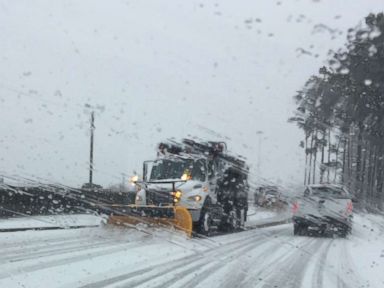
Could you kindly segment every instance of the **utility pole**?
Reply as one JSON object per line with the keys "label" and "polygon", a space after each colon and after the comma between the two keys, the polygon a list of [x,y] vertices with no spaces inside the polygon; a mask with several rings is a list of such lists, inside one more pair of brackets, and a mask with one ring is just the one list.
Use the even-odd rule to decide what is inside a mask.
{"label": "utility pole", "polygon": [[94,136],[94,132],[95,128],[94,123],[94,111],[92,111],[91,114],[91,120],[90,133],[91,131],[90,138],[90,158],[89,177],[89,181],[90,187],[92,190],[93,184],[93,152]]}
{"label": "utility pole", "polygon": [[121,173],[122,177],[122,182],[120,186],[120,192],[124,192],[125,191],[125,187],[126,177],[124,173]]}

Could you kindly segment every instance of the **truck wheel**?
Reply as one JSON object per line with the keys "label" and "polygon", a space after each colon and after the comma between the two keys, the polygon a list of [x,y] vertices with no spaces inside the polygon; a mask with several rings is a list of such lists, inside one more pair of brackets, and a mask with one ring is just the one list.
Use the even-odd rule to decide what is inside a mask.
{"label": "truck wheel", "polygon": [[209,236],[211,233],[212,227],[211,229],[212,223],[212,219],[210,214],[208,210],[206,209],[205,208],[202,212],[201,218],[199,222],[198,233],[203,235],[205,236]]}
{"label": "truck wheel", "polygon": [[344,238],[348,237],[347,236],[347,232],[344,230],[343,230],[338,233],[339,235],[339,237]]}
{"label": "truck wheel", "polygon": [[237,212],[239,211],[231,211],[229,217],[229,227],[228,232],[232,233],[237,231],[239,229],[240,223],[240,219],[238,214]]}
{"label": "truck wheel", "polygon": [[242,230],[245,228],[246,214],[246,210],[244,209],[240,209],[238,212],[238,217],[239,221],[238,219],[239,226],[238,228]]}
{"label": "truck wheel", "polygon": [[348,235],[349,234],[351,233],[351,227],[350,227],[347,225],[346,225],[342,228],[343,229],[338,232],[340,233],[338,233],[341,238],[346,238]]}
{"label": "truck wheel", "polygon": [[299,235],[299,224],[294,224],[293,234],[295,235]]}
{"label": "truck wheel", "polygon": [[294,225],[294,229],[293,234],[295,235],[302,236],[307,235],[307,227],[301,224],[297,224],[295,223]]}
{"label": "truck wheel", "polygon": [[198,222],[197,229],[198,234],[208,236],[211,234],[212,230],[212,218],[210,206],[210,201],[211,200],[207,199],[202,208],[200,218]]}

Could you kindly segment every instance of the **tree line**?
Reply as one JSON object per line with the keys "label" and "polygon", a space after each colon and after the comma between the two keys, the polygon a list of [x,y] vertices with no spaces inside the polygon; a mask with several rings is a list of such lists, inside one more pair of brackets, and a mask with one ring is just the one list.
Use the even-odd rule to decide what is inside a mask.
{"label": "tree line", "polygon": [[384,202],[384,57],[384,13],[367,15],[364,23],[348,31],[346,47],[335,52],[331,52],[327,65],[320,68],[318,74],[310,77],[300,91],[294,96],[297,106],[293,117],[288,120],[297,124],[304,132],[304,140],[300,144],[304,150],[305,158],[304,184],[319,183],[334,183],[346,185],[358,200],[361,207],[372,210],[382,210]]}

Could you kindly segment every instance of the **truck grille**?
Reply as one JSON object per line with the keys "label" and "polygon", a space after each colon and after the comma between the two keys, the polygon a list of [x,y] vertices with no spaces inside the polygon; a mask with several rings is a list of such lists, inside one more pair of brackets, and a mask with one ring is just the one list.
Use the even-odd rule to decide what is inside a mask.
{"label": "truck grille", "polygon": [[151,190],[147,190],[147,205],[165,206],[174,204],[173,203],[173,198],[171,194],[169,193],[172,191],[161,191]]}

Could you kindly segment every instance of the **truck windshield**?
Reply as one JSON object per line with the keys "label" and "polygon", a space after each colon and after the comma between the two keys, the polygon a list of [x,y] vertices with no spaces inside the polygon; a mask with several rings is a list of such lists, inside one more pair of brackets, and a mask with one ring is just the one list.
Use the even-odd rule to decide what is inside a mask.
{"label": "truck windshield", "polygon": [[323,186],[325,187],[313,187],[311,188],[313,197],[314,196],[331,198],[344,199],[350,198],[347,192],[341,188],[333,187],[327,187]]}
{"label": "truck windshield", "polygon": [[199,160],[195,161],[191,159],[176,159],[168,160],[162,159],[154,161],[151,172],[150,176],[150,180],[182,179],[183,175],[185,175],[190,179],[204,181],[206,173],[205,169],[204,160]]}

